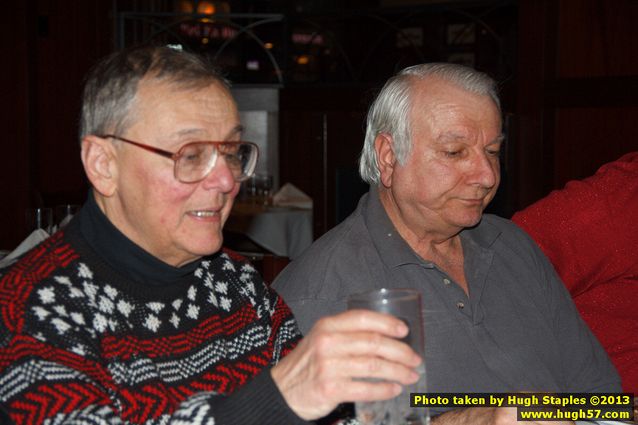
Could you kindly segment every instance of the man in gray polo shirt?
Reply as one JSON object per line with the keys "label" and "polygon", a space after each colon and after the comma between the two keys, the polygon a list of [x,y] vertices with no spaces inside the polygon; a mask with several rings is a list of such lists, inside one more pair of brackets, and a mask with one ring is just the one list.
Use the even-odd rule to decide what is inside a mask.
{"label": "man in gray polo shirt", "polygon": [[[347,295],[376,288],[416,288],[422,292],[425,314],[427,379],[430,392],[506,392],[527,391],[576,392],[619,392],[620,380],[604,351],[580,318],[570,298],[547,259],[530,238],[510,221],[482,213],[496,192],[500,180],[499,153],[503,139],[500,106],[493,80],[483,74],[462,66],[447,64],[431,64],[409,67],[388,81],[370,109],[360,167],[362,178],[372,185],[369,193],[363,196],[354,214],[324,236],[283,271],[274,284],[297,318],[304,333],[321,317],[344,311]],[[440,416],[471,424],[489,410],[467,409]]]}

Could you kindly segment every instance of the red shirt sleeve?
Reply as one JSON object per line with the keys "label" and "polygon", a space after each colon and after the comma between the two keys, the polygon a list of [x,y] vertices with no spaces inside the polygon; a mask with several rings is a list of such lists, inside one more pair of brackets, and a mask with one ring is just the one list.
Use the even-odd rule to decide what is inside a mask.
{"label": "red shirt sleeve", "polygon": [[571,181],[561,190],[554,191],[544,198],[514,215],[513,220],[532,236],[549,258],[572,295],[576,296],[595,285],[607,283],[631,271],[635,273],[638,263],[638,152],[633,152],[603,166],[592,176],[579,181]]}

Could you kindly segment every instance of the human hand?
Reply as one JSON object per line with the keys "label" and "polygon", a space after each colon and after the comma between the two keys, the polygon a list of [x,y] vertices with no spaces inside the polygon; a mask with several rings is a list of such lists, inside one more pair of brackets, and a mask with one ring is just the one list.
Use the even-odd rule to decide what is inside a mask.
{"label": "human hand", "polygon": [[[401,392],[402,386],[416,382],[419,377],[414,369],[423,361],[408,345],[397,340],[407,335],[409,329],[402,321],[389,315],[363,310],[352,310],[319,320],[299,345],[271,370],[272,377],[290,408],[299,416],[307,421],[327,415],[341,402],[382,400],[395,397]],[[363,381],[355,378],[377,378],[378,382]]]}

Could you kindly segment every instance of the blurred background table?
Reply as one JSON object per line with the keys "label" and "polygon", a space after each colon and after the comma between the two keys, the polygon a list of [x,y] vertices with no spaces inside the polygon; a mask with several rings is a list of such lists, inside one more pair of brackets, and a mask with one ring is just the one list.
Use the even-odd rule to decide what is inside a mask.
{"label": "blurred background table", "polygon": [[237,201],[234,206],[225,226],[227,244],[230,248],[243,252],[247,250],[240,245],[232,243],[244,236],[258,246],[275,255],[292,259],[300,255],[313,241],[312,210],[278,206],[262,205],[245,201]]}
{"label": "blurred background table", "polygon": [[313,241],[312,210],[268,205],[247,201],[237,200],[224,227],[224,246],[238,252],[248,258],[255,266],[266,282],[270,284],[291,259],[297,258]]}

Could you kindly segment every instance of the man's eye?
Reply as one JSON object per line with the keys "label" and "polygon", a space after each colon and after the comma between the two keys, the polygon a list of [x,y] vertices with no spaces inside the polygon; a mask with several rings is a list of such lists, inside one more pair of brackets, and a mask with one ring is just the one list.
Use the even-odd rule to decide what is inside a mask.
{"label": "man's eye", "polygon": [[184,160],[191,162],[197,161],[200,159],[201,155],[200,153],[189,153],[183,156]]}
{"label": "man's eye", "polygon": [[220,153],[224,155],[236,155],[239,149],[239,144],[237,143],[227,143],[225,144],[219,144],[217,148]]}
{"label": "man's eye", "polygon": [[459,150],[455,150],[457,151],[445,151],[444,153],[446,156],[451,158],[458,157],[461,155],[461,151]]}
{"label": "man's eye", "polygon": [[500,155],[500,150],[487,150],[488,155],[496,157],[499,157]]}

